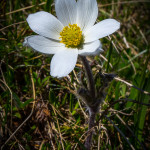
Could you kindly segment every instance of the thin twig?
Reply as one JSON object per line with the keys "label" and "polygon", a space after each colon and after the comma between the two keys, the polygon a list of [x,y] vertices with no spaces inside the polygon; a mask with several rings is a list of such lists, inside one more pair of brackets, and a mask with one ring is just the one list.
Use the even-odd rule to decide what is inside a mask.
{"label": "thin twig", "polygon": [[137,1],[129,1],[117,2],[105,4],[104,5],[100,4],[97,6],[101,8],[102,7],[104,7],[114,5],[121,4],[125,4],[138,3],[149,3],[150,1],[148,0],[141,0]]}
{"label": "thin twig", "polygon": [[[107,62],[108,62],[108,59],[101,54],[99,56]],[[113,68],[112,64],[109,62],[110,67]]]}
{"label": "thin twig", "polygon": [[150,106],[150,102],[149,104],[141,102],[131,99],[120,99],[119,101],[118,99],[118,103],[120,101],[124,101],[131,102],[143,105],[148,106]]}
{"label": "thin twig", "polygon": [[1,82],[7,87],[10,92],[10,94],[11,100],[10,98],[11,102],[11,128],[12,126],[12,108],[13,98],[13,94],[11,90],[7,84],[7,83],[3,81],[0,79]]}
{"label": "thin twig", "polygon": [[[15,13],[29,9],[35,7],[37,5],[32,5],[30,6],[29,6],[19,9],[6,13],[5,15],[9,15]],[[47,4],[45,3],[47,2],[43,2],[39,4],[38,5],[39,6]],[[1,15],[2,18],[4,15]]]}
{"label": "thin twig", "polygon": [[123,101],[136,103],[139,104],[147,106],[150,106],[150,104],[148,104],[136,101],[137,100],[127,99],[118,99],[120,100],[115,100],[114,102],[110,104],[110,106],[105,109],[102,113],[99,119],[100,120],[104,117],[105,113],[106,115],[107,113],[111,107],[118,103]]}
{"label": "thin twig", "polygon": [[132,87],[142,92],[147,95],[150,95],[150,93],[139,88],[124,80],[118,77],[113,78],[118,81],[120,81],[131,87]]}
{"label": "thin twig", "polygon": [[77,98],[78,102],[82,112],[83,113],[85,118],[87,119],[88,117],[84,111],[81,105],[79,98]]}
{"label": "thin twig", "polygon": [[[92,132],[93,129],[94,128],[96,127],[94,125],[93,128],[92,128],[86,132],[82,134],[80,138],[79,139],[80,142],[82,140],[82,136],[83,137],[91,132]],[[74,147],[74,150],[76,150],[76,148],[78,144],[77,142]],[[84,140],[83,138],[84,142],[87,138],[87,135]]]}
{"label": "thin twig", "polygon": [[137,26],[137,28],[140,32],[140,33],[143,38],[146,45],[148,45],[149,44],[147,39],[146,38],[146,37],[139,26],[137,25],[136,21],[132,18],[133,23]]}
{"label": "thin twig", "polygon": [[13,133],[2,146],[1,149],[2,150],[4,147],[10,140],[17,132],[29,119],[32,115],[34,111],[35,103],[35,96],[36,98],[35,91],[35,87],[33,78],[32,74],[32,70],[30,67],[30,73],[32,86],[33,94],[33,98],[34,100],[32,109],[30,114],[23,122]]}
{"label": "thin twig", "polygon": [[128,139],[127,139],[123,133],[113,122],[109,117],[105,115],[106,118],[108,118],[106,119],[110,121],[119,133],[120,133],[130,146],[132,150],[136,150],[135,149]]}
{"label": "thin twig", "polygon": [[17,25],[25,23],[27,21],[22,21],[20,22],[14,23],[0,29],[0,31],[4,30],[14,25]]}
{"label": "thin twig", "polygon": [[[136,69],[133,62],[132,61],[130,57],[126,51],[125,51],[123,47],[119,41],[117,41],[117,39],[115,35],[112,36],[116,39],[116,40],[118,44],[121,48],[123,53],[126,55],[130,62],[133,69],[136,75]],[[120,32],[118,32],[122,34],[119,35],[122,36],[122,39],[123,37],[122,33]]]}
{"label": "thin twig", "polygon": [[112,44],[117,52],[119,55],[120,53],[117,47],[114,42],[110,36],[108,36],[109,40],[113,43]]}
{"label": "thin twig", "polygon": [[62,149],[65,150],[64,147],[63,140],[62,139],[62,135],[60,129],[58,120],[57,115],[55,109],[53,105],[51,105],[53,109],[54,113],[56,117],[58,129],[59,133],[62,146]]}
{"label": "thin twig", "polygon": [[143,145],[138,138],[131,129],[125,122],[117,113],[116,115],[119,119],[127,128],[136,139],[139,143],[143,149],[144,150],[145,150],[144,146]]}
{"label": "thin twig", "polygon": [[114,113],[115,114],[121,114],[127,116],[131,116],[132,114],[133,113],[128,114],[123,112],[123,110],[121,111],[110,108],[109,111]]}
{"label": "thin twig", "polygon": [[11,96],[11,128],[12,126],[12,112],[13,98],[13,94],[10,88],[6,82],[3,72],[1,66],[3,61],[1,61],[0,66],[0,70],[2,75],[3,81],[1,79],[0,81],[7,87],[10,92],[10,96],[11,94],[10,98]]}
{"label": "thin twig", "polygon": [[44,139],[40,145],[40,146],[39,150],[42,150],[42,148],[45,142],[45,140]]}
{"label": "thin twig", "polygon": [[51,103],[50,106],[51,104],[51,108],[52,106],[54,110],[55,108],[55,110],[58,114],[58,115],[69,123],[73,124],[75,127],[79,127],[80,126],[76,125],[77,124],[71,121],[72,120],[67,119],[64,117],[63,116]]}

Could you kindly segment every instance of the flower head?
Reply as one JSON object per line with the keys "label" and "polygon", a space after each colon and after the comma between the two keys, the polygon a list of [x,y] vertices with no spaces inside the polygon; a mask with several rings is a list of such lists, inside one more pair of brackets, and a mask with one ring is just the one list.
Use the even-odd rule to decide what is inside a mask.
{"label": "flower head", "polygon": [[61,37],[59,38],[63,39],[59,42],[66,44],[64,45],[69,48],[69,47],[74,48],[78,48],[83,42],[83,37],[82,32],[80,28],[80,27],[77,26],[77,24],[72,24],[74,25],[69,24],[69,26],[64,27],[63,31],[61,32],[60,33]]}
{"label": "flower head", "polygon": [[113,33],[120,28],[120,23],[113,19],[107,19],[95,24],[96,19],[98,15],[98,8],[96,0],[78,0],[76,3],[76,0],[55,0],[55,6],[56,14],[57,18],[49,13],[42,11],[32,14],[28,15],[27,21],[30,27],[33,31],[40,35],[36,35],[30,36],[25,38],[24,45],[30,46],[35,50],[47,54],[54,54],[54,55],[51,61],[50,74],[53,76],[58,78],[67,76],[74,68],[76,64],[78,55],[95,55],[101,51],[102,51],[101,46],[99,39],[109,35]]}

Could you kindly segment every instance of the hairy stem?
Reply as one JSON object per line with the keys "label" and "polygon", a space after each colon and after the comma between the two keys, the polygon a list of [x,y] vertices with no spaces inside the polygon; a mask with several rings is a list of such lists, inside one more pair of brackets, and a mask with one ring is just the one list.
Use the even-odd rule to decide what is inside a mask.
{"label": "hairy stem", "polygon": [[[92,72],[91,68],[86,58],[87,57],[81,56],[80,57],[81,59],[85,70],[88,82],[87,85],[88,83],[88,88],[91,99],[91,103],[96,102],[95,101],[96,98],[95,93],[95,85]],[[92,141],[92,137],[93,133],[92,129],[94,126],[95,119],[96,113],[97,108],[95,110],[95,108],[93,109],[91,105],[91,104],[89,106],[87,102],[87,104],[89,108],[89,121],[88,134],[87,138],[85,142],[85,146],[87,150],[90,150]],[[99,107],[98,104],[96,107]]]}
{"label": "hairy stem", "polygon": [[88,87],[90,94],[93,98],[94,100],[95,96],[95,85],[92,72],[91,68],[85,56],[80,56],[80,58],[84,66],[84,67],[88,81]]}
{"label": "hairy stem", "polygon": [[[95,119],[96,113],[94,112],[90,112],[89,120],[89,124],[88,131],[88,133],[89,131],[88,136],[85,143],[85,148],[88,150],[90,150],[91,146],[93,133],[93,129],[92,129],[94,126]],[[90,110],[89,109],[89,111],[90,111]]]}

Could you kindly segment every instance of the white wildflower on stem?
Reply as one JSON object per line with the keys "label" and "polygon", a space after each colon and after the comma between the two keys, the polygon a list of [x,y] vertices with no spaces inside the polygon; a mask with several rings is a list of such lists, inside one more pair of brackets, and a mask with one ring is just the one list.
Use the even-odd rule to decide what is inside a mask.
{"label": "white wildflower on stem", "polygon": [[50,74],[54,77],[58,77],[58,78],[67,76],[74,68],[76,64],[78,55],[86,56],[89,55],[95,55],[101,51],[102,46],[99,39],[109,35],[113,33],[120,28],[120,23],[113,19],[107,19],[95,24],[96,19],[98,16],[98,8],[96,0],[78,0],[77,2],[74,0],[55,0],[55,7],[57,18],[51,14],[47,12],[42,11],[32,14],[28,15],[27,21],[30,27],[33,31],[40,35],[35,35],[26,37],[24,44],[31,47],[35,50],[42,53],[47,54],[54,54],[54,55],[51,61]]}
{"label": "white wildflower on stem", "polygon": [[[96,0],[55,0],[55,7],[57,18],[51,14],[47,12],[42,11],[32,14],[28,15],[27,21],[30,27],[34,32],[39,35],[33,35],[25,38],[24,45],[28,46],[39,52],[46,54],[52,54],[54,55],[51,61],[50,72],[51,76],[59,78],[67,76],[74,68],[77,61],[78,55],[81,55],[81,59],[83,63],[87,77],[88,81],[88,90],[82,89],[80,91],[80,96],[86,103],[89,109],[90,118],[89,119],[89,131],[94,125],[95,117],[100,105],[102,101],[102,98],[97,98],[95,94],[95,86],[91,69],[85,56],[91,55],[95,55],[102,51],[102,47],[101,42],[98,40],[113,33],[120,28],[120,23],[113,19],[107,19],[95,24],[95,22],[98,16],[98,8]],[[92,131],[85,142],[85,147],[90,150],[92,139]]]}

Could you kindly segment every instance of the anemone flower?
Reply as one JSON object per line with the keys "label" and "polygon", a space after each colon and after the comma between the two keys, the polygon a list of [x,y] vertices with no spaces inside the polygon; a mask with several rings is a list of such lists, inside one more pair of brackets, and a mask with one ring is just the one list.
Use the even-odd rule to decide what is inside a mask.
{"label": "anemone flower", "polygon": [[30,27],[34,32],[39,35],[33,35],[25,38],[24,45],[28,46],[32,48],[36,51],[46,54],[55,54],[52,58],[50,68],[50,72],[51,76],[61,78],[59,77],[64,77],[68,75],[74,68],[76,64],[78,55],[86,56],[89,55],[95,55],[99,53],[102,49],[101,48],[102,46],[99,39],[109,35],[113,33],[120,28],[120,23],[113,19],[107,19],[95,24],[95,22],[98,16],[98,8],[96,0],[55,0],[55,6],[56,14],[57,18],[51,14],[47,12],[42,11],[32,14],[28,15],[27,21]]}

